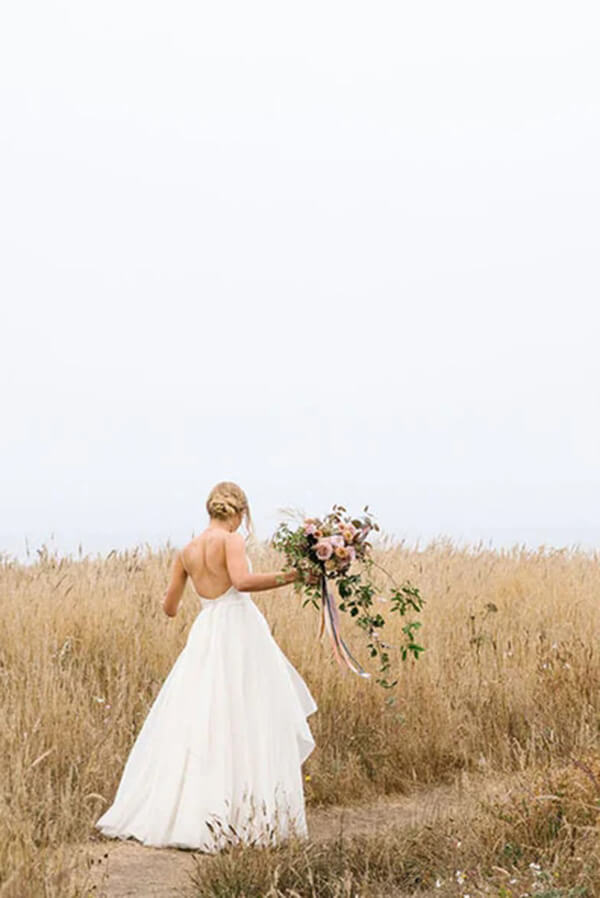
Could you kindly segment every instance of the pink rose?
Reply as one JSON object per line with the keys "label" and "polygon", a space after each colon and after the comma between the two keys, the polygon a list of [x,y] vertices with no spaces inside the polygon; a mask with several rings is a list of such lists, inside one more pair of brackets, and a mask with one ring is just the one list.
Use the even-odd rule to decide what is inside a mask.
{"label": "pink rose", "polygon": [[333,552],[333,548],[329,540],[325,538],[320,540],[315,546],[315,551],[319,560],[325,561],[330,558]]}
{"label": "pink rose", "polygon": [[354,561],[356,556],[356,551],[354,547],[352,546],[347,546],[346,549],[349,559],[350,562]]}
{"label": "pink rose", "polygon": [[304,533],[307,535],[314,535],[317,529],[316,524],[312,522],[308,522],[307,524],[306,522],[304,529]]}
{"label": "pink rose", "polygon": [[330,536],[329,540],[332,546],[335,548],[344,546],[344,536],[335,534],[337,535]]}

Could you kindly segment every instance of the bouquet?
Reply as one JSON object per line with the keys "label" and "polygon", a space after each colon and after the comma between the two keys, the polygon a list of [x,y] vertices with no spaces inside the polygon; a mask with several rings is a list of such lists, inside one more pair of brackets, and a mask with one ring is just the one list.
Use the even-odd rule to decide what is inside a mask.
{"label": "bouquet", "polygon": [[[371,580],[372,567],[380,568],[393,582],[391,575],[375,562],[371,554],[372,544],[367,540],[371,531],[380,529],[365,505],[363,517],[351,518],[342,505],[333,505],[331,512],[323,518],[305,518],[300,526],[292,530],[285,521],[279,525],[271,541],[272,546],[282,552],[287,560],[285,570],[296,569],[300,576],[294,584],[295,591],[304,591],[307,597],[302,604],[312,603],[320,612],[319,639],[327,630],[335,657],[340,665],[344,664],[355,673],[366,678],[371,676],[353,656],[341,636],[338,611],[347,612],[366,635],[370,656],[379,658],[380,668],[376,682],[385,688],[392,688],[399,680],[388,681],[385,676],[390,668],[389,649],[398,648],[403,662],[411,655],[417,660],[424,648],[416,642],[416,633],[422,624],[416,620],[409,620],[402,628],[404,642],[396,647],[382,641],[381,632],[386,622],[381,613],[373,611],[372,607],[377,591]],[[417,587],[406,581],[401,585],[393,584],[388,598],[378,597],[380,601],[390,601],[390,611],[405,616],[407,611],[420,612],[424,603]],[[336,602],[328,586],[331,580],[335,581],[340,601]],[[362,566],[362,571],[349,572],[354,562]]]}

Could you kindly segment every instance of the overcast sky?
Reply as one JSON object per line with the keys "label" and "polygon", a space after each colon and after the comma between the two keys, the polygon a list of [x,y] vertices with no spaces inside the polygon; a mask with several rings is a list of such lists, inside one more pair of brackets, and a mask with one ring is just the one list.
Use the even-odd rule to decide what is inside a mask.
{"label": "overcast sky", "polygon": [[323,514],[337,501],[358,512],[367,503],[389,536],[423,544],[435,537],[497,545],[596,545],[600,540],[599,294],[600,186],[600,40],[593,2],[340,2],[197,2],[12,0],[0,12],[0,241],[2,437],[0,472],[0,550],[22,558],[44,542],[60,551],[105,552],[138,544],[183,543],[206,526],[205,496],[217,480],[234,479],[247,491],[259,538],[271,535],[286,506]]}

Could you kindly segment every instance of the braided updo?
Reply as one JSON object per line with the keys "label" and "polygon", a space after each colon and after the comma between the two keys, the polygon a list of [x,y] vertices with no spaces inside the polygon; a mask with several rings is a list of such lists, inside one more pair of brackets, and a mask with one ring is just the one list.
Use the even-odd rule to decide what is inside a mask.
{"label": "braided updo", "polygon": [[243,514],[248,530],[252,532],[252,524],[248,501],[245,493],[235,482],[223,481],[216,484],[210,492],[206,502],[206,508],[210,517],[222,520],[237,514]]}

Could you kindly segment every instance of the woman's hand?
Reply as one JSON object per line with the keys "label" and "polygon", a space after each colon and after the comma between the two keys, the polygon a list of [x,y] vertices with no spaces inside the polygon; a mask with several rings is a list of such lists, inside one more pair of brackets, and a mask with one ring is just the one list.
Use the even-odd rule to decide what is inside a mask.
{"label": "woman's hand", "polygon": [[282,585],[285,583],[299,583],[305,586],[316,586],[320,581],[320,574],[312,569],[304,570],[294,568],[289,571],[277,575],[282,578],[277,585]]}
{"label": "woman's hand", "polygon": [[314,570],[310,569],[307,573],[306,577],[304,580],[304,584],[313,586],[317,585],[321,580],[320,574],[316,573]]}

